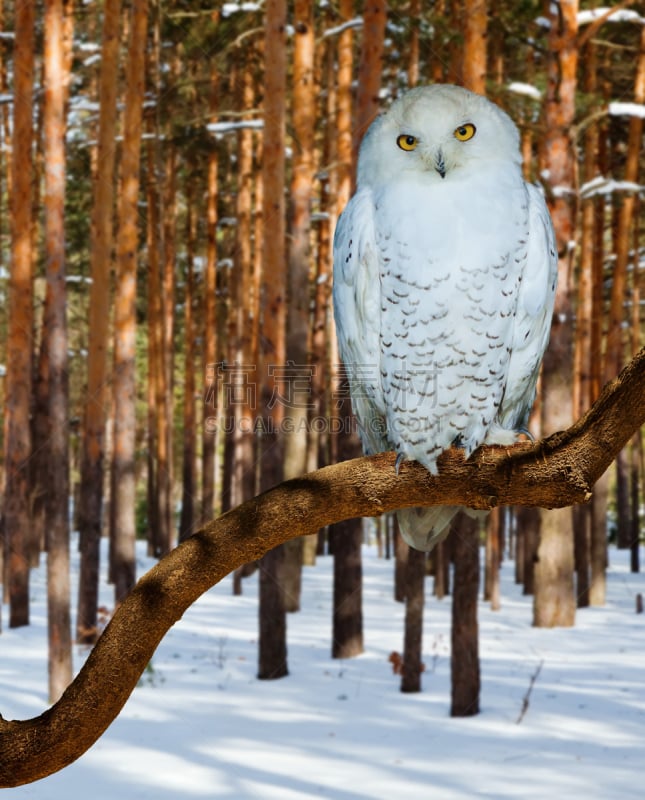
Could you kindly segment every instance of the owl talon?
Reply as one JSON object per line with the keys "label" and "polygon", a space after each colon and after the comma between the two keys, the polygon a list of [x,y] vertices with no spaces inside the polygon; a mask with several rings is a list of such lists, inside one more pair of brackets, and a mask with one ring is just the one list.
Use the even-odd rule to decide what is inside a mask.
{"label": "owl talon", "polygon": [[518,435],[522,434],[526,436],[532,444],[535,442],[535,439],[531,432],[526,427],[522,427],[515,430]]}
{"label": "owl talon", "polygon": [[401,463],[405,460],[405,457],[403,453],[399,453],[397,456],[395,463],[395,473],[398,477],[400,468]]}

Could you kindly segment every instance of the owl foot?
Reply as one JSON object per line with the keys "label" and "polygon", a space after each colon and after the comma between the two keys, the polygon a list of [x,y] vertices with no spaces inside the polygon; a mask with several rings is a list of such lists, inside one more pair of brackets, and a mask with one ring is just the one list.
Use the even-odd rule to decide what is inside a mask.
{"label": "owl foot", "polygon": [[405,457],[403,453],[399,453],[397,456],[395,463],[395,473],[398,477],[400,468],[401,463],[405,460]]}
{"label": "owl foot", "polygon": [[521,427],[516,430],[516,433],[519,437],[519,435],[523,435],[527,437],[530,442],[535,442],[535,439],[531,432],[525,427]]}

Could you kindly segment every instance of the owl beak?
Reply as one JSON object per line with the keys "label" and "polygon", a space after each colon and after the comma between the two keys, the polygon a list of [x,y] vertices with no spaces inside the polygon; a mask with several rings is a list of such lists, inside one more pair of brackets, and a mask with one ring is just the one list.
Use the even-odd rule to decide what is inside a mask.
{"label": "owl beak", "polygon": [[446,174],[446,166],[442,150],[440,148],[435,155],[434,163],[434,167],[436,171],[440,175],[443,180]]}

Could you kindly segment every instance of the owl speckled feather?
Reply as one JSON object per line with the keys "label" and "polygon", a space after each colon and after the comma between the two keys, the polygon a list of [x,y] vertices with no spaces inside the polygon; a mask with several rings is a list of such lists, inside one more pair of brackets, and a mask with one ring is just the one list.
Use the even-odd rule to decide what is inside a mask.
{"label": "owl speckled feather", "polygon": [[[517,127],[503,111],[485,98],[456,86],[436,85],[408,91],[371,124],[360,147],[356,192],[339,219],[334,242],[334,308],[340,353],[349,377],[352,401],[365,453],[395,450],[402,458],[416,460],[436,475],[438,456],[451,445],[463,448],[467,457],[481,444],[511,444],[527,425],[542,357],[548,341],[557,275],[557,256],[550,217],[539,189],[523,181]],[[448,532],[455,506],[399,510],[398,517],[403,536],[415,549],[428,550]]]}

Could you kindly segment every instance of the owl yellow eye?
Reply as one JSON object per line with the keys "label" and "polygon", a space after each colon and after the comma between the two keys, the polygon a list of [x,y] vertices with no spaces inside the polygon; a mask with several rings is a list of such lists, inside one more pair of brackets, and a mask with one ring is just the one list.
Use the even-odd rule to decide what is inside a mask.
{"label": "owl yellow eye", "polygon": [[418,143],[418,139],[411,135],[403,134],[397,137],[397,144],[399,148],[403,150],[408,152],[413,151],[417,147]]}
{"label": "owl yellow eye", "polygon": [[460,141],[464,142],[472,139],[476,132],[476,128],[472,123],[467,123],[455,129],[454,134],[455,138]]}

